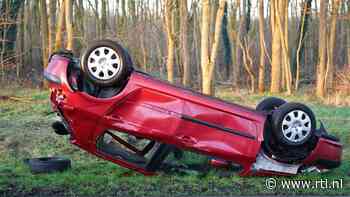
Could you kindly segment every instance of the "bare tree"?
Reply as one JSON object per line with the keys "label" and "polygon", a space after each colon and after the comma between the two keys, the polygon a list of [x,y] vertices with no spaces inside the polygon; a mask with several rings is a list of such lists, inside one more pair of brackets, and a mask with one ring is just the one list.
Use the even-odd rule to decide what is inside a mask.
{"label": "bare tree", "polygon": [[327,54],[328,58],[327,63],[327,67],[325,79],[325,83],[326,89],[331,88],[333,87],[333,83],[335,72],[335,68],[334,63],[335,65],[334,58],[334,51],[336,39],[337,22],[337,18],[341,1],[339,0],[332,0],[331,19],[330,29],[329,34],[329,39],[327,49]]}
{"label": "bare tree", "polygon": [[[246,13],[247,1],[245,0],[237,0],[236,4],[234,8],[233,17],[235,17],[236,11],[239,10],[239,19],[238,30],[235,36],[236,47],[235,50],[235,55],[234,53],[235,58],[233,70],[233,88],[238,88],[240,84],[241,73],[243,62],[243,51],[240,45],[240,43],[244,42],[244,36],[247,35],[247,11]],[[231,25],[234,26],[234,25],[235,24]]]}
{"label": "bare tree", "polygon": [[238,34],[236,29],[237,19],[236,21],[237,11],[237,7],[239,7],[239,4],[240,0],[238,0],[232,3],[230,8],[231,12],[229,19],[229,23],[230,31],[229,35],[231,43],[231,53],[232,73],[230,73],[230,74],[232,78],[232,87],[234,88],[238,87],[238,79],[239,67],[236,60],[236,52],[239,45],[237,43],[237,34]]}
{"label": "bare tree", "polygon": [[62,39],[64,27],[65,19],[65,0],[61,0],[59,5],[60,7],[58,21],[56,27],[55,47],[55,50],[60,50],[58,49],[62,48]]}
{"label": "bare tree", "polygon": [[[100,0],[95,0],[95,6],[94,10],[95,18],[95,23],[96,37],[99,39],[101,39],[101,35],[102,37],[101,33],[102,33],[101,31],[102,27],[101,26],[100,15],[99,6]],[[91,7],[93,7],[92,4]],[[90,1],[89,2],[91,5]]]}
{"label": "bare tree", "polygon": [[26,1],[24,9],[24,17],[23,21],[24,25],[24,47],[25,51],[24,56],[24,62],[25,64],[29,64],[31,63],[32,47],[32,34],[31,36],[32,27],[30,24],[31,19],[32,17],[31,6],[31,2],[27,1]]}
{"label": "bare tree", "polygon": [[166,0],[165,6],[165,21],[167,34],[167,38],[168,44],[167,42],[168,48],[167,66],[167,70],[168,80],[170,82],[174,82],[174,74],[175,54],[175,38],[172,21],[173,21],[173,11],[174,1],[172,0]]}
{"label": "bare tree", "polygon": [[194,52],[193,57],[194,55],[194,64],[196,65],[194,70],[197,77],[196,79],[197,81],[198,86],[200,87],[199,90],[202,86],[202,77],[201,73],[200,56],[200,50],[196,50],[200,48],[199,39],[200,41],[200,24],[199,7],[196,1],[193,1],[192,4],[192,11],[193,11],[192,15],[193,33],[192,31],[193,38],[193,42],[191,50],[192,51]]}
{"label": "bare tree", "polygon": [[[347,65],[350,65],[350,20],[347,20],[346,23],[346,35],[347,39],[346,43],[347,49],[346,47],[347,61]],[[348,11],[348,15],[350,18],[350,1],[348,1],[347,0],[346,5]]]}
{"label": "bare tree", "polygon": [[106,37],[107,33],[107,11],[108,13],[107,8],[107,0],[101,0],[101,35],[102,37]]}
{"label": "bare tree", "polygon": [[270,4],[271,16],[271,31],[273,36],[272,37],[272,50],[271,77],[271,90],[269,90],[273,93],[277,93],[281,92],[282,73],[282,69],[281,64],[282,66],[281,53],[282,48],[281,41],[281,34],[279,33],[278,18],[278,1],[276,0],[271,0]]}
{"label": "bare tree", "polygon": [[320,7],[319,18],[320,22],[319,29],[319,60],[317,70],[317,72],[316,93],[318,97],[324,97],[326,93],[325,84],[326,69],[327,59],[327,13],[328,1],[320,1]]}
{"label": "bare tree", "polygon": [[190,69],[190,65],[189,56],[190,56],[188,48],[188,8],[187,4],[188,4],[187,0],[181,0],[180,3],[180,19],[181,23],[180,27],[181,35],[181,45],[182,51],[181,56],[182,54],[183,74],[183,80],[182,82],[184,86],[186,86],[190,85],[190,74],[191,76]]}
{"label": "bare tree", "polygon": [[40,0],[40,7],[41,25],[41,29],[42,47],[42,56],[44,68],[47,66],[48,62],[49,50],[48,46],[49,42],[49,37],[48,24],[48,20],[47,7],[46,0]]}
{"label": "bare tree", "polygon": [[264,10],[264,0],[260,0],[259,3],[259,32],[260,50],[260,54],[259,71],[258,88],[260,93],[263,93],[265,90],[265,48],[265,29]]}
{"label": "bare tree", "polygon": [[[127,17],[126,8],[127,6],[125,0],[120,0],[120,4],[119,2],[121,9],[121,15],[117,18],[119,19],[119,23],[117,31],[123,35],[125,30],[124,30],[127,26]],[[139,3],[143,3],[142,1]]]}
{"label": "bare tree", "polygon": [[84,0],[76,0],[78,1],[74,1],[75,9],[74,13],[75,13],[74,17],[75,21],[75,23],[74,27],[76,35],[79,37],[80,43],[86,42],[85,35],[86,37],[85,26],[85,17],[86,19],[84,8]]}
{"label": "bare tree", "polygon": [[49,0],[49,4],[48,21],[48,30],[49,34],[48,42],[49,40],[48,46],[49,50],[49,54],[53,54],[52,53],[54,49],[54,44],[55,32],[56,14],[57,4],[57,0]]}
{"label": "bare tree", "polygon": [[67,40],[67,44],[66,48],[69,50],[73,50],[74,43],[73,36],[74,32],[73,31],[73,17],[72,19],[73,13],[73,9],[72,0],[65,0],[65,18],[66,22]]}
{"label": "bare tree", "polygon": [[219,47],[223,21],[223,17],[225,12],[226,0],[220,0],[219,4],[219,8],[217,14],[215,24],[215,32],[212,45],[211,52],[209,52],[209,47],[210,25],[210,13],[209,9],[210,5],[210,0],[202,0],[202,19],[201,52],[201,56],[202,78],[202,90],[204,94],[213,95],[215,92],[213,86],[214,85],[213,80],[212,81],[215,68],[217,53]]}
{"label": "bare tree", "polygon": [[253,68],[253,60],[251,54],[251,49],[253,42],[250,41],[248,36],[247,36],[243,42],[239,42],[241,48],[243,52],[243,64],[245,69],[248,74],[250,82],[250,92],[254,93],[256,90],[256,77]]}
{"label": "bare tree", "polygon": [[18,25],[17,29],[16,48],[17,59],[16,62],[16,77],[19,79],[21,76],[22,70],[24,63],[24,43],[25,31],[24,16],[25,8],[23,5],[20,10],[17,19],[18,22],[17,27]]}
{"label": "bare tree", "polygon": [[[286,0],[235,0],[228,2],[223,10],[223,21],[217,18],[222,14],[219,0],[156,0],[152,1],[128,0],[42,0],[35,1],[25,0],[0,0],[1,4],[25,1],[23,9],[23,17],[9,17],[8,9],[12,10],[11,6],[4,11],[1,7],[0,15],[5,17],[0,28],[1,43],[0,54],[0,61],[7,63],[0,66],[2,77],[6,80],[7,76],[18,76],[27,79],[32,76],[39,76],[42,69],[41,62],[52,52],[61,48],[80,49],[89,41],[113,36],[125,46],[132,56],[134,63],[147,72],[160,72],[161,77],[166,74],[169,81],[181,83],[185,86],[193,87],[208,94],[214,94],[215,81],[221,84],[232,84],[233,88],[244,88],[248,86],[251,91],[279,93],[283,91],[290,93],[306,83],[312,83],[317,76],[316,92],[320,97],[335,89],[333,77],[346,64],[350,62],[350,32],[348,24],[350,1],[332,0],[321,1],[305,0],[292,1]],[[17,27],[18,33],[11,33],[9,23]],[[320,20],[312,20],[320,9]],[[46,5],[47,13],[43,12],[43,1]],[[36,85],[42,82],[33,77]],[[16,51],[10,49],[15,42]],[[34,65],[29,67],[20,65]],[[221,25],[221,30],[216,26]],[[17,38],[13,40],[15,34]]]}
{"label": "bare tree", "polygon": [[278,8],[276,9],[277,29],[278,29],[276,33],[278,34],[279,33],[280,34],[280,38],[282,49],[282,54],[283,60],[282,58],[283,67],[282,67],[284,79],[283,77],[283,83],[284,81],[287,89],[287,93],[290,94],[292,93],[292,79],[290,62],[290,58],[288,37],[288,19],[289,21],[288,14],[288,4],[289,4],[288,0],[279,0],[278,3]]}
{"label": "bare tree", "polygon": [[295,77],[295,90],[299,90],[299,86],[301,67],[301,60],[304,55],[305,43],[306,34],[308,30],[309,20],[311,15],[311,11],[312,1],[314,0],[306,0],[303,2],[302,9],[302,15],[301,22],[300,22],[298,35],[297,46],[296,54],[294,55],[293,62],[292,66],[295,66],[295,69],[293,69]]}

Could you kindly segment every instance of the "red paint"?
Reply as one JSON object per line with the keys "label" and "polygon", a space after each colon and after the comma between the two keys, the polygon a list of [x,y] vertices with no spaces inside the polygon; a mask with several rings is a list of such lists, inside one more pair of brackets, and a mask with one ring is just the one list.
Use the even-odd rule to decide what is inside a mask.
{"label": "red paint", "polygon": [[[312,165],[316,163],[314,162],[321,159],[324,160],[329,160],[334,161],[341,162],[342,152],[342,146],[340,143],[332,141],[322,138],[321,137],[317,145],[313,151],[311,153],[304,161],[303,163],[307,165]],[[324,169],[324,167],[318,165],[319,168]]]}
{"label": "red paint", "polygon": [[217,168],[226,168],[226,169],[230,167],[230,163],[224,160],[218,159],[211,159],[209,162],[210,165]]}
{"label": "red paint", "polygon": [[[140,137],[150,139],[177,146],[178,148],[190,150],[240,164],[244,168],[240,175],[250,175],[252,165],[261,149],[261,144],[263,140],[264,125],[267,120],[266,115],[251,109],[206,96],[186,90],[137,72],[132,73],[126,86],[123,91],[113,98],[103,99],[93,97],[83,92],[73,91],[67,81],[67,71],[69,59],[55,55],[51,60],[46,72],[60,79],[61,83],[50,83],[52,105],[54,110],[61,110],[73,133],[71,142],[92,154],[120,165],[148,175],[152,174],[139,167],[127,162],[107,156],[99,152],[96,147],[96,140],[108,129],[112,129],[125,132]],[[321,140],[312,154],[305,162],[310,164],[315,159],[322,156],[338,160],[341,154],[341,147],[337,145],[327,144],[325,140]],[[218,126],[229,129],[254,137],[255,139],[244,137],[203,125],[198,124],[182,119],[183,115]],[[326,155],[330,147],[334,156]]]}

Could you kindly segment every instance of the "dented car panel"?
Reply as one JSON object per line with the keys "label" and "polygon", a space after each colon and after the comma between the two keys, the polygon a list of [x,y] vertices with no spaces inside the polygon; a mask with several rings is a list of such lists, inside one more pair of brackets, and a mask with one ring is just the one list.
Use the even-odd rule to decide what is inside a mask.
{"label": "dented car panel", "polygon": [[[180,149],[189,150],[228,161],[240,164],[242,168],[241,175],[275,175],[294,174],[298,172],[285,173],[268,168],[254,168],[259,154],[263,152],[264,131],[267,123],[268,114],[210,97],[182,88],[178,87],[136,71],[132,72],[125,87],[116,95],[110,98],[97,98],[81,91],[74,90],[69,83],[68,74],[68,69],[71,63],[71,58],[55,55],[51,59],[48,67],[45,72],[45,76],[50,82],[51,94],[50,98],[54,111],[59,112],[66,123],[71,136],[71,142],[92,154],[127,168],[135,170],[146,175],[153,175],[154,171],[150,171],[144,166],[135,164],[124,159],[105,154],[98,149],[98,142],[107,130],[115,130],[141,138],[149,139],[166,144],[172,145]],[[324,160],[338,163],[341,159],[342,144],[321,137],[317,143],[316,147],[308,157],[299,166],[316,166],[321,169],[327,167],[320,161]]]}

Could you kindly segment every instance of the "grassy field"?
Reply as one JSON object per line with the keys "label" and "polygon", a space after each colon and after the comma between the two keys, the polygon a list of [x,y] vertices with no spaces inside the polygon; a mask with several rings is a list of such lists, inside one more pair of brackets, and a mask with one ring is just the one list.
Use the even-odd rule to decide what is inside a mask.
{"label": "grassy field", "polygon": [[[350,107],[343,107],[327,106],[320,104],[311,97],[300,96],[284,97],[290,101],[306,102],[312,108],[319,119],[323,120],[328,130],[340,137],[345,145],[343,163],[339,168],[322,174],[310,173],[293,177],[276,177],[277,182],[292,180],[325,180],[329,181],[343,179],[343,189],[284,189],[280,186],[272,190],[266,188],[266,177],[250,177],[246,178],[238,177],[235,172],[229,172],[213,169],[206,173],[191,171],[183,173],[159,174],[158,176],[148,177],[138,174],[92,156],[69,144],[67,137],[58,137],[51,131],[50,126],[54,118],[50,111],[48,100],[48,93],[37,90],[23,90],[19,91],[9,90],[2,90],[0,96],[17,96],[11,99],[4,97],[0,101],[0,196],[124,196],[209,196],[288,194],[317,194],[321,193],[325,195],[350,195]],[[73,167],[68,172],[45,175],[32,175],[22,160],[26,158],[55,155],[64,156],[73,160]],[[223,90],[217,95],[223,99],[251,106],[255,105],[263,96],[233,95],[229,90]],[[188,153],[184,157],[185,162],[206,160],[196,155]]]}

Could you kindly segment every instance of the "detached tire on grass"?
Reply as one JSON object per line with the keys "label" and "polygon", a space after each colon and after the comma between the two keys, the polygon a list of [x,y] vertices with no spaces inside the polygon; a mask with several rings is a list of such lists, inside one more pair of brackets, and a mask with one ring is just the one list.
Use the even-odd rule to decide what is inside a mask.
{"label": "detached tire on grass", "polygon": [[41,158],[36,158],[25,160],[25,162],[29,167],[32,173],[36,174],[45,173],[62,172],[66,170],[71,168],[71,162],[69,159],[58,157],[45,157]]}

